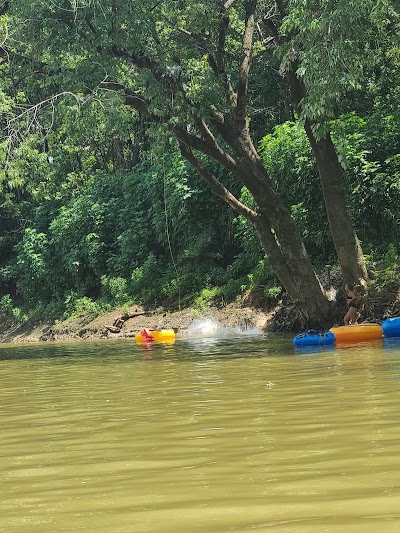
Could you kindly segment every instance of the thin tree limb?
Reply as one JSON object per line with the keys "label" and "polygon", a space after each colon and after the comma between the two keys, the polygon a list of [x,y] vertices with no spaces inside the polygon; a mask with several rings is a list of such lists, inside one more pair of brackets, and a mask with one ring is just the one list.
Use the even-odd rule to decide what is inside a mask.
{"label": "thin tree limb", "polygon": [[256,0],[247,0],[246,3],[245,30],[243,38],[241,64],[240,63],[239,73],[237,95],[237,105],[234,114],[239,126],[243,131],[246,127],[247,111],[248,78],[250,69],[253,43],[253,38],[255,26],[255,18]]}
{"label": "thin tree limb", "polygon": [[148,56],[139,54],[134,51],[130,52],[113,46],[111,50],[112,55],[116,57],[123,57],[130,60],[137,67],[149,70],[153,75],[157,81],[167,83],[174,94],[181,93],[185,95],[185,91],[181,82],[157,62]]}
{"label": "thin tree limb", "polygon": [[[209,127],[202,118],[195,117],[195,124],[203,138],[208,145],[215,147],[215,151],[217,151],[220,158],[219,161],[227,168],[236,169],[237,166],[235,160],[224,150],[220,147],[217,141],[211,131]],[[225,160],[225,163],[222,161]]]}
{"label": "thin tree limb", "polygon": [[138,110],[138,111],[147,115],[149,114],[148,106],[148,102],[139,94],[128,90],[125,86],[117,82],[109,82],[103,81],[102,86],[108,90],[120,93],[124,99],[125,104]]}
{"label": "thin tree limb", "polygon": [[237,175],[240,171],[236,162],[232,157],[221,149],[216,142],[212,142],[210,137],[206,140],[189,133],[186,128],[180,125],[176,125],[174,126],[170,126],[170,130],[174,133],[178,140],[183,144],[210,157],[220,164],[229,171]]}
{"label": "thin tree limb", "polygon": [[220,197],[222,199],[236,212],[254,223],[257,216],[257,213],[241,202],[207,169],[193,153],[190,147],[183,143],[180,143],[180,149],[182,154],[197,171],[200,175],[209,185],[213,193]]}

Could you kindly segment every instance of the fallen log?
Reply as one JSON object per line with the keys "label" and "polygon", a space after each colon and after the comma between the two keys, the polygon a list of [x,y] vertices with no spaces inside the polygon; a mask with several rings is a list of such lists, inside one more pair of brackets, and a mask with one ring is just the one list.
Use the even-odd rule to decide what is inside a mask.
{"label": "fallen log", "polygon": [[144,312],[134,312],[130,313],[125,313],[117,317],[114,321],[113,325],[117,327],[122,327],[123,323],[128,320],[132,318],[134,318],[138,316],[150,316],[151,314],[152,313]]}
{"label": "fallen log", "polygon": [[104,327],[109,331],[112,333],[120,333],[121,329],[122,328],[112,325],[105,325]]}

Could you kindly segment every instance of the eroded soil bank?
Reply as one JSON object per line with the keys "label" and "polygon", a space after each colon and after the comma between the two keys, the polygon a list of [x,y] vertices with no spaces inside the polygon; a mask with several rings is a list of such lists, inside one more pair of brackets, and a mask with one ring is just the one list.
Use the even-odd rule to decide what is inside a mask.
{"label": "eroded soil bank", "polygon": [[[227,304],[223,307],[208,307],[201,310],[190,308],[177,311],[154,312],[137,305],[127,308],[114,310],[97,317],[88,316],[51,323],[41,323],[30,321],[17,326],[0,322],[0,343],[23,342],[95,340],[100,339],[130,338],[143,328],[156,329],[167,329],[174,328],[183,333],[196,319],[213,319],[223,326],[230,328],[257,328],[263,331],[286,332],[299,332],[309,328],[285,293],[279,302],[273,307],[262,307],[266,303],[261,299],[249,294],[239,302]],[[386,287],[380,286],[372,287],[367,298],[363,300],[360,310],[359,322],[381,322],[388,317],[400,316],[400,287],[397,279],[388,283]],[[336,272],[331,281],[338,297],[332,316],[332,326],[343,324],[343,317],[347,309],[344,291],[339,292],[343,284],[340,276]],[[326,288],[327,280],[321,277],[321,282]]]}
{"label": "eroded soil bank", "polygon": [[211,307],[200,311],[193,309],[187,309],[180,311],[158,313],[150,312],[139,306],[134,306],[128,309],[117,309],[93,319],[89,317],[82,317],[74,320],[58,321],[53,324],[36,324],[28,322],[15,328],[5,328],[4,332],[0,332],[0,342],[5,343],[17,342],[68,341],[126,338],[133,337],[135,333],[144,328],[162,329],[177,328],[178,334],[186,329],[196,320],[204,318],[212,318],[225,327],[258,328],[263,331],[267,329],[273,315],[273,312],[257,308],[244,306],[236,304],[230,304],[222,308]]}

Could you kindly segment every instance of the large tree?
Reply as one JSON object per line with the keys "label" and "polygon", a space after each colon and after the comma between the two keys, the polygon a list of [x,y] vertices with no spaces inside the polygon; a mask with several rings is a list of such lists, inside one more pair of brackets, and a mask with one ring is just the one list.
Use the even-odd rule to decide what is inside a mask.
{"label": "large tree", "polygon": [[[254,42],[257,22],[265,13],[270,3],[253,0],[210,0],[201,2],[180,0],[155,1],[150,5],[141,1],[120,2],[116,0],[70,2],[66,0],[48,5],[38,1],[14,0],[11,11],[9,47],[17,50],[43,78],[43,90],[52,88],[47,79],[56,79],[72,92],[103,90],[118,91],[128,105],[138,110],[141,115],[175,136],[184,155],[216,194],[222,198],[233,210],[248,219],[254,227],[276,274],[307,322],[316,326],[329,324],[330,303],[316,277],[299,232],[287,208],[279,197],[261,161],[250,130],[249,95],[249,78],[253,55],[259,51],[261,45]],[[255,202],[245,206],[211,171],[206,158],[214,160],[238,179],[250,192]]]}
{"label": "large tree", "polygon": [[329,2],[317,0],[289,0],[273,0],[261,20],[260,35],[267,49],[272,50],[282,58],[281,73],[286,76],[288,83],[287,87],[297,116],[302,121],[317,163],[331,233],[345,281],[349,283],[357,282],[364,286],[368,281],[368,275],[362,250],[349,214],[342,168],[330,132],[330,120],[338,114],[346,98],[363,83],[368,84],[369,69],[380,41],[395,36],[397,15],[391,2],[386,0],[376,1],[365,0]]}

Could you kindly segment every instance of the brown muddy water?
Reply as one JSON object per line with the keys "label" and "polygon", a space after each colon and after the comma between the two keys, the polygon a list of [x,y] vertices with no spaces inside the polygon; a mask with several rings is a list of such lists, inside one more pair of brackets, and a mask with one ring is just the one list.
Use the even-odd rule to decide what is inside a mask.
{"label": "brown muddy water", "polygon": [[275,531],[280,532],[400,532],[400,339],[333,348],[294,350],[292,336],[256,335],[218,338],[178,338],[174,344],[139,345],[130,340],[70,344],[0,345],[0,489],[0,532],[73,532],[198,533]]}

